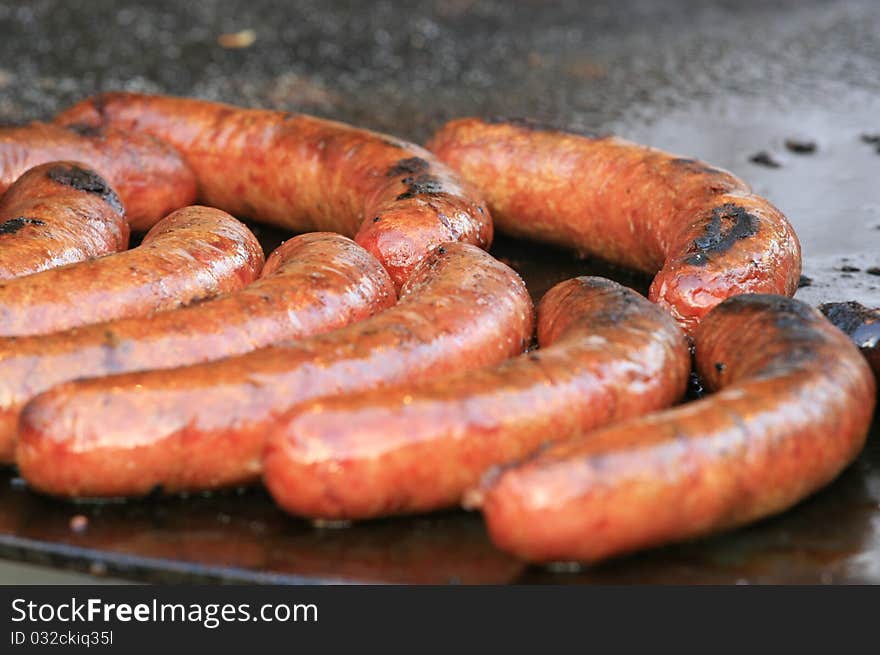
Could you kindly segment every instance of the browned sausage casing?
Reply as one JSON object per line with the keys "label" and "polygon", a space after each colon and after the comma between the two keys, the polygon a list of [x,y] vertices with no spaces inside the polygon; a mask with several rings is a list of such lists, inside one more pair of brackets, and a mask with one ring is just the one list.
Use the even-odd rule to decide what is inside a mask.
{"label": "browned sausage casing", "polygon": [[149,135],[125,133],[117,130],[92,128],[88,126],[73,126],[69,129],[42,123],[32,123],[25,126],[0,128],[0,192],[5,191],[27,170],[40,164],[62,160],[72,160],[81,162],[101,175],[119,195],[132,229],[141,232],[145,231],[170,212],[194,202],[196,195],[196,178],[173,148]]}
{"label": "browned sausage casing", "polygon": [[691,365],[687,341],[671,315],[634,292],[606,279],[581,277],[558,284],[545,295],[538,307],[538,338],[541,350],[487,368],[417,386],[320,400],[299,407],[282,420],[269,438],[264,463],[264,482],[278,504],[293,514],[322,519],[365,519],[393,514],[429,511],[455,505],[489,467],[523,457],[545,443],[561,440],[609,423],[668,406],[683,395]]}
{"label": "browned sausage casing", "polygon": [[255,236],[241,223],[224,212],[208,207],[192,206],[174,212],[157,224],[145,237],[141,245],[131,250],[48,270],[0,283],[0,336],[17,336],[49,333],[78,326],[126,317],[144,316],[153,312],[175,308],[199,299],[207,298],[243,287],[258,276],[263,264],[263,252]]}
{"label": "browned sausage casing", "polygon": [[866,362],[849,339],[814,310],[801,302],[777,296],[747,295],[727,299],[708,314],[696,334],[696,368],[711,389],[722,389],[706,399],[613,426],[554,446],[520,466],[502,472],[472,497],[481,504],[491,536],[497,546],[527,560],[539,562],[562,560],[594,561],[631,551],[732,528],[785,510],[835,478],[858,454],[864,442],[875,405],[875,380]]}
{"label": "browned sausage casing", "polygon": [[729,296],[744,293],[776,293],[792,296],[797,288],[801,267],[800,245],[791,225],[779,210],[733,175],[705,164],[611,137],[584,136],[520,121],[489,122],[477,119],[460,119],[445,125],[427,146],[485,194],[498,229],[517,236],[550,242],[655,275],[649,298],[667,307],[690,334],[708,310]]}
{"label": "browned sausage casing", "polygon": [[197,176],[201,201],[232,213],[297,231],[331,231],[350,236],[380,260],[399,287],[407,278],[415,265],[440,243],[460,241],[488,248],[492,237],[491,220],[484,204],[472,188],[422,147],[389,136],[301,114],[241,108],[200,100],[126,93],[107,93],[84,101],[59,115],[58,123],[116,127],[151,134],[177,147]]}
{"label": "browned sausage casing", "polygon": [[216,299],[146,317],[101,323],[46,335],[0,339],[0,461],[11,461],[20,408],[32,396],[67,380],[140,370],[167,368],[203,362],[245,353],[285,339],[294,339],[329,331],[362,320],[395,304],[396,292],[388,274],[375,258],[346,237],[330,233],[310,233],[286,241],[268,257],[260,279],[240,290]]}
{"label": "browned sausage casing", "polygon": [[19,178],[0,199],[0,279],[9,279],[123,250],[128,246],[129,228],[120,200],[108,183],[95,172],[76,162],[52,162],[32,168]]}
{"label": "browned sausage casing", "polygon": [[360,323],[319,336],[207,364],[166,370],[118,375],[60,385],[32,399],[22,412],[16,457],[22,474],[35,488],[51,494],[89,497],[142,495],[159,485],[168,491],[204,489],[252,481],[259,476],[266,433],[277,418],[301,402],[320,397],[419,381],[496,363],[521,352],[533,333],[532,305],[524,285],[516,273],[475,246],[453,243],[440,247],[418,266],[403,288],[400,303],[385,312]]}

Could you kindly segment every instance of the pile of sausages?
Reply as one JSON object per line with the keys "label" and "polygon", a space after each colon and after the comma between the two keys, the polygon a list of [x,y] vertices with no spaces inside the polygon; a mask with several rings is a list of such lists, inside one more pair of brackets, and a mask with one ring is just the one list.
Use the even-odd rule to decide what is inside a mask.
{"label": "pile of sausages", "polygon": [[[32,489],[57,496],[89,499],[214,489],[262,481],[278,504],[292,514],[320,521],[350,521],[464,505],[482,510],[493,542],[529,562],[592,561],[729,528],[785,510],[836,477],[861,451],[877,395],[873,373],[853,342],[815,310],[792,299],[802,267],[798,238],[781,212],[729,172],[608,136],[577,133],[528,121],[463,119],[447,124],[423,148],[396,138],[314,117],[169,97],[112,92],[84,100],[47,123],[0,130],[0,458],[15,464]],[[648,300],[608,279],[582,277],[558,283],[535,308],[517,273],[487,253],[495,228],[514,236],[558,244],[654,276]],[[266,257],[254,236],[234,215],[301,233]],[[694,361],[703,385],[717,393],[680,406]],[[136,248],[128,249],[130,231],[147,234]]]}

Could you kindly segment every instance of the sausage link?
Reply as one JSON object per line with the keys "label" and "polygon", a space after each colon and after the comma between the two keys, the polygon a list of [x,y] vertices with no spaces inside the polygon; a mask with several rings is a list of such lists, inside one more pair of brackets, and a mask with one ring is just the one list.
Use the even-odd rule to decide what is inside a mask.
{"label": "sausage link", "polygon": [[58,123],[109,126],[151,134],[177,147],[197,176],[201,201],[229,212],[297,231],[331,231],[350,236],[380,260],[399,288],[417,263],[440,243],[460,241],[488,248],[492,237],[491,219],[481,199],[472,188],[422,147],[392,137],[311,116],[277,111],[246,109],[200,100],[126,93],[107,93],[83,101],[59,115]]}
{"label": "sausage link", "polygon": [[0,336],[16,336],[44,334],[83,325],[127,317],[143,316],[158,311],[170,309],[240,288],[254,280],[259,274],[263,264],[263,252],[255,236],[241,223],[222,211],[206,207],[192,206],[174,212],[160,222],[147,234],[139,247],[127,251],[52,269],[0,283]]}
{"label": "sausage link", "polygon": [[68,128],[42,123],[32,123],[25,126],[0,128],[0,192],[5,191],[27,170],[41,164],[61,160],[71,160],[82,162],[107,180],[119,195],[133,231],[144,232],[173,210],[192,204],[196,196],[196,179],[178,153],[170,146],[149,135],[128,133],[116,130],[73,125]]}
{"label": "sausage link", "polygon": [[870,309],[856,302],[849,302],[827,303],[819,306],[820,311],[837,327],[849,336],[854,343],[858,346],[873,370],[876,376],[880,377],[880,309]]}
{"label": "sausage link", "polygon": [[142,372],[66,383],[33,398],[22,411],[16,455],[20,471],[35,488],[56,495],[93,497],[142,495],[160,485],[165,491],[196,490],[249,482],[259,477],[266,432],[279,417],[297,404],[314,398],[412,382],[497,363],[522,351],[531,336],[533,321],[531,302],[524,284],[516,273],[473,245],[452,243],[440,247],[416,269],[403,288],[400,302],[385,312],[360,323],[327,334],[210,363],[161,371]]}
{"label": "sausage link", "polygon": [[127,249],[130,229],[117,194],[102,177],[78,162],[52,162],[29,169],[5,193],[0,200],[0,279],[11,279]]}
{"label": "sausage link", "polygon": [[144,318],[124,319],[38,336],[0,339],[0,461],[11,461],[19,412],[29,398],[67,380],[149,369],[170,368],[238,355],[287,339],[300,338],[329,331],[362,320],[393,305],[397,295],[387,272],[370,254],[345,237],[329,233],[311,233],[288,240],[269,256],[260,279],[245,288],[215,299]]}
{"label": "sausage link", "polygon": [[331,398],[300,406],[281,421],[268,440],[264,464],[264,482],[277,503],[292,514],[325,519],[363,519],[401,513],[423,512],[455,505],[489,467],[521,458],[548,441],[562,440],[606,424],[668,406],[683,396],[690,370],[690,354],[685,337],[670,315],[634,292],[606,279],[581,277],[558,284],[545,295],[538,307],[538,338],[541,349],[496,366],[437,380],[417,387]]}
{"label": "sausage link", "polygon": [[550,242],[621,265],[656,275],[651,286],[649,298],[667,307],[690,335],[710,308],[730,296],[745,293],[776,293],[791,296],[795,293],[801,269],[800,244],[790,224],[781,212],[732,174],[695,160],[683,158],[612,137],[575,134],[522,121],[489,122],[477,119],[460,119],[445,125],[427,146],[485,194],[498,229],[516,236]]}
{"label": "sausage link", "polygon": [[814,310],[801,302],[778,296],[746,295],[727,299],[708,314],[696,334],[696,368],[706,384],[719,392],[699,401],[613,426],[554,446],[526,463],[490,477],[471,500],[481,504],[492,540],[503,549],[529,561],[577,560],[590,562],[640,549],[729,529],[783,511],[831,481],[857,456],[866,438],[875,403],[875,381],[867,364],[849,339]]}

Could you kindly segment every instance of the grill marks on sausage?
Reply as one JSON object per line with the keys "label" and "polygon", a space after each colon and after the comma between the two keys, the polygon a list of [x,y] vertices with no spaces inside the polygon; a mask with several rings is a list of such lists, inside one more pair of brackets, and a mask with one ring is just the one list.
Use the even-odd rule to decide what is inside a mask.
{"label": "grill marks on sausage", "polygon": [[103,178],[94,172],[75,165],[66,165],[62,164],[49,169],[46,174],[51,180],[78,190],[98,195],[120,213],[124,212],[122,204],[116,193]]}
{"label": "grill marks on sausage", "polygon": [[103,128],[85,123],[73,123],[75,124],[66,125],[65,128],[81,136],[90,138],[102,136],[104,133]]}
{"label": "grill marks on sausage", "polygon": [[729,250],[737,241],[757,235],[759,221],[758,217],[750,213],[740,206],[733,203],[726,203],[718,207],[713,208],[711,221],[706,225],[704,234],[693,241],[690,250],[691,254],[686,260],[689,265],[704,265],[708,263],[712,254],[720,254]]}
{"label": "grill marks on sausage", "polygon": [[404,200],[421,195],[434,195],[442,193],[445,191],[442,181],[435,176],[427,173],[423,173],[418,175],[408,176],[402,179],[403,184],[407,185],[407,191],[397,196],[396,200]]}
{"label": "grill marks on sausage", "polygon": [[21,216],[6,221],[0,225],[0,235],[13,234],[17,232],[28,225],[42,226],[46,224],[43,220]]}
{"label": "grill marks on sausage", "polygon": [[420,157],[412,157],[399,160],[397,163],[390,167],[386,174],[389,177],[395,177],[401,175],[413,175],[426,172],[430,166],[429,162]]}

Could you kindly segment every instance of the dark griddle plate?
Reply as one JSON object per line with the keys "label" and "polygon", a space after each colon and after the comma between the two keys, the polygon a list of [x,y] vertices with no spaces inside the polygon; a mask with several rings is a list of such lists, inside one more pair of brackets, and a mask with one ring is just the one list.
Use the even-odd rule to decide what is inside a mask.
{"label": "dark griddle plate", "polygon": [[[765,194],[791,217],[804,246],[805,272],[814,282],[797,295],[810,303],[854,299],[880,307],[880,278],[867,272],[880,264],[880,154],[859,136],[880,131],[880,5],[874,0],[829,3],[821,0],[654,1],[426,0],[406,3],[245,0],[155,0],[0,0],[0,122],[45,118],[58,108],[95,91],[121,88],[195,96],[249,105],[310,112],[422,140],[445,119],[466,114],[524,116],[606,130],[729,168]],[[76,506],[36,496],[14,480],[11,470],[0,477],[0,556],[150,581],[305,582],[500,582],[609,583],[880,582],[880,431],[876,426],[865,451],[837,482],[786,514],[725,536],[634,556],[586,571],[562,573],[524,567],[490,547],[479,516],[462,513],[375,522],[346,529],[319,529],[280,513],[260,490],[102,506]],[[493,251],[521,271],[536,298],[558,280],[577,274],[603,272],[643,290],[645,281],[582,262],[568,254],[531,244],[500,240]],[[257,39],[247,50],[226,50],[216,44],[219,33],[254,29]],[[815,154],[795,154],[783,146],[787,137],[816,141]],[[750,156],[763,149],[782,166],[774,169],[749,162]],[[89,517],[88,529],[74,534],[68,523],[77,513]],[[260,230],[265,245],[278,240],[278,234]]]}

